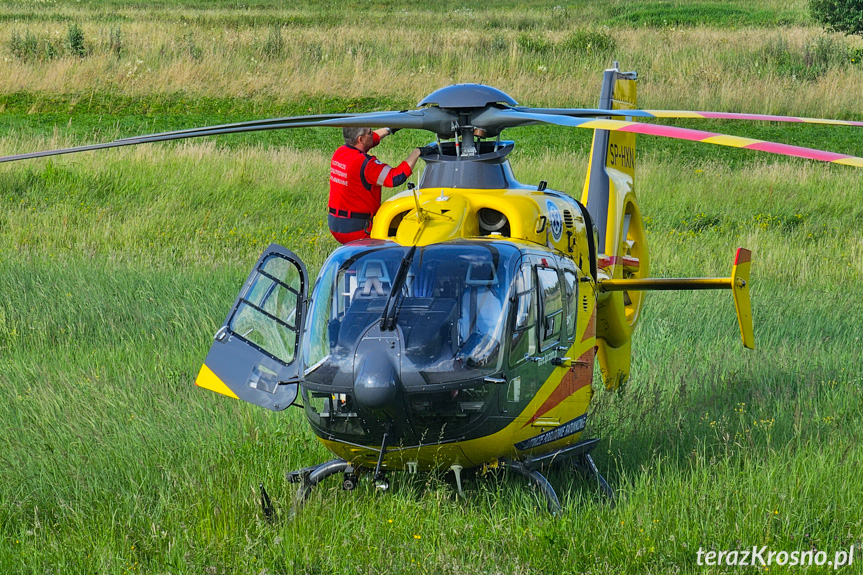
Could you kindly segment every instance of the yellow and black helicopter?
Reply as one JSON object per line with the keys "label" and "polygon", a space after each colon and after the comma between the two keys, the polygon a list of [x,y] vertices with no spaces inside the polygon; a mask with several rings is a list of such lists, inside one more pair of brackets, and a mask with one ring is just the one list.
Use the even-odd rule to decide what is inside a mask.
{"label": "yellow and black helicopter", "polygon": [[[344,489],[354,489],[361,474],[368,472],[378,487],[386,490],[390,471],[452,470],[461,491],[460,472],[464,468],[504,467],[528,478],[542,491],[552,511],[559,509],[558,497],[542,472],[553,464],[574,460],[595,477],[603,493],[614,496],[589,455],[598,440],[581,438],[590,404],[596,363],[607,388],[615,388],[629,376],[632,335],[649,290],[731,289],[744,346],[754,347],[749,292],[750,252],[739,248],[729,278],[651,278],[644,225],[635,194],[636,134],[692,140],[863,167],[862,158],[788,145],[637,121],[648,118],[709,118],[824,123],[863,126],[863,122],[743,114],[636,109],[636,73],[622,73],[616,64],[604,74],[598,109],[522,107],[501,90],[478,84],[454,85],[432,92],[414,110],[281,118],[138,136],[101,144],[4,157],[0,162],[146,143],[241,132],[315,126],[354,126],[428,130],[437,138],[421,152],[426,165],[418,184],[386,201],[374,217],[371,238],[341,246],[325,262],[310,293],[307,268],[296,254],[274,243],[259,258],[213,342],[195,384],[275,411],[300,403],[316,436],[337,458],[287,475],[300,485],[300,498],[329,475],[342,474]],[[517,182],[507,158],[515,144],[499,137],[504,129],[535,123],[595,130],[587,176],[580,198],[547,187]]]}

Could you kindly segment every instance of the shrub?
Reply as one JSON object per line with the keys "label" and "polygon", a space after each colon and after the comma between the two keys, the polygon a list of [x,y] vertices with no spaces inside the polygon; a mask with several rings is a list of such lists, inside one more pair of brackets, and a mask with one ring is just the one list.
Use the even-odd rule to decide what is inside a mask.
{"label": "shrub", "polygon": [[187,33],[189,34],[184,35],[183,40],[184,45],[183,50],[186,54],[194,60],[199,60],[203,55],[203,49],[198,45],[192,32]]}
{"label": "shrub", "polygon": [[112,27],[109,32],[108,49],[115,57],[120,58],[123,51],[122,30],[118,25],[117,27]]}
{"label": "shrub", "polygon": [[66,44],[70,54],[80,57],[84,57],[87,53],[83,31],[77,23],[69,24],[66,40]]}
{"label": "shrub", "polygon": [[37,60],[44,61],[53,59],[59,56],[61,50],[51,42],[49,38],[39,38],[28,29],[22,36],[17,30],[13,30],[9,44],[10,50],[14,57],[24,61]]}
{"label": "shrub", "polygon": [[23,60],[28,60],[29,58],[34,57],[38,50],[38,41],[34,34],[28,30],[23,36],[16,30],[13,30],[9,45],[11,53],[17,58]]}
{"label": "shrub", "polygon": [[582,54],[595,53],[605,53],[614,51],[616,47],[616,42],[612,35],[606,30],[577,30],[564,41],[563,48],[569,51]]}
{"label": "shrub", "polygon": [[765,66],[780,75],[806,80],[814,80],[831,68],[844,66],[853,56],[842,40],[826,36],[820,36],[806,43],[801,49],[792,47],[785,38],[780,36],[767,41],[760,52]]}
{"label": "shrub", "polygon": [[517,44],[523,51],[541,54],[550,51],[551,45],[543,35],[523,33],[517,37]]}
{"label": "shrub", "polygon": [[832,66],[842,66],[849,58],[849,51],[845,45],[840,41],[833,37],[827,36],[818,36],[813,42],[808,42],[804,47],[804,62],[806,66],[814,68],[821,72]]}
{"label": "shrub", "polygon": [[863,0],[810,0],[809,7],[812,18],[830,30],[844,33],[848,35],[863,35]]}

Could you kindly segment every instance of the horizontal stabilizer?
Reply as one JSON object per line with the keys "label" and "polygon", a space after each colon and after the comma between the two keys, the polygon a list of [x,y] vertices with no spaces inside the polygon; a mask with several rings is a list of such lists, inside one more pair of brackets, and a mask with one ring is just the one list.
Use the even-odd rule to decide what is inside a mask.
{"label": "horizontal stabilizer", "polygon": [[655,291],[728,289],[732,290],[739,326],[744,347],[754,350],[754,336],[752,316],[749,292],[749,276],[751,260],[751,251],[744,248],[738,248],[731,277],[725,278],[652,278],[630,279],[610,279],[600,280],[597,285],[600,292],[628,291]]}

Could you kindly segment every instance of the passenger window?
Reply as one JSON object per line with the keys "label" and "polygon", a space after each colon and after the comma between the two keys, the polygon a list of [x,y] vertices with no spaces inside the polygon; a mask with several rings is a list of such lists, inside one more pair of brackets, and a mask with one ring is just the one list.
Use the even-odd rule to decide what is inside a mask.
{"label": "passenger window", "polygon": [[536,291],[534,285],[532,267],[528,264],[523,264],[516,277],[516,287],[513,324],[513,332],[510,359],[510,365],[517,365],[536,352]]}
{"label": "passenger window", "polygon": [[540,328],[543,350],[560,341],[560,337],[563,320],[563,303],[558,271],[552,268],[538,267],[537,273],[540,297],[542,304],[542,321]]}
{"label": "passenger window", "polygon": [[566,326],[566,334],[568,343],[574,341],[576,333],[577,317],[578,291],[578,286],[577,277],[574,271],[567,269],[564,272],[564,283],[566,302],[567,319]]}

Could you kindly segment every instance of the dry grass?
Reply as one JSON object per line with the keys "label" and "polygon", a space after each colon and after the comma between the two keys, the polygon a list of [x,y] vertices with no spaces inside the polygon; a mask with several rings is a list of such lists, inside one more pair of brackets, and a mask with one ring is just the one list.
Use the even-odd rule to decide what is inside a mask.
{"label": "dry grass", "polygon": [[[190,141],[0,166],[0,428],[0,573],[704,573],[695,550],[767,545],[771,551],[817,548],[832,552],[863,545],[863,472],[859,318],[863,316],[863,183],[857,170],[757,155],[740,162],[734,150],[703,145],[695,155],[639,139],[637,194],[648,226],[652,271],[658,276],[727,276],[737,244],[753,248],[752,292],[758,350],[741,352],[728,294],[652,294],[634,341],[633,379],[615,394],[596,388],[589,431],[602,440],[595,459],[621,498],[616,508],[600,503],[593,485],[562,472],[551,478],[568,508],[564,517],[550,518],[522,480],[468,479],[466,500],[456,496],[446,477],[398,478],[385,496],[365,484],[354,493],[342,493],[334,479],[315,491],[300,515],[287,520],[293,486],[285,483],[283,473],[326,458],[298,409],[277,415],[191,386],[214,334],[258,254],[273,240],[292,249],[315,271],[336,245],[326,229],[324,209],[330,141],[298,131],[283,140]],[[616,52],[561,51],[577,26],[598,27],[607,8],[674,5],[676,1],[572,0],[558,22],[552,5],[459,8],[440,0],[430,10],[393,1],[384,16],[370,16],[384,5],[312,0],[301,9],[277,9],[277,0],[256,0],[256,8],[195,10],[153,0],[142,11],[105,0],[90,2],[9,0],[0,7],[0,94],[9,104],[0,155],[110,139],[136,126],[138,109],[65,115],[65,101],[189,100],[194,114],[225,121],[223,98],[294,106],[302,95],[326,97],[382,96],[387,101],[415,101],[433,89],[455,81],[481,81],[504,88],[523,104],[596,104],[597,74],[614,57],[641,74],[641,104],[658,108],[704,108],[859,117],[860,65],[833,63],[813,75],[798,60],[821,32],[813,28],[613,28]],[[587,135],[527,127],[514,132],[513,169],[520,180],[578,193],[583,184]],[[8,50],[13,29],[57,39],[77,20],[92,51],[85,57],[22,62]],[[258,511],[257,485],[266,483],[282,517],[271,524]],[[858,132],[837,128],[803,133],[844,147]],[[404,152],[413,135],[403,132],[380,148],[382,160]],[[271,45],[271,21],[309,18],[284,28],[282,48]],[[801,9],[807,0],[766,0],[758,9]],[[111,29],[122,28],[121,55],[109,48]],[[173,109],[161,115],[180,124],[188,118]],[[743,0],[700,0],[708,8]],[[794,143],[795,126],[775,138]],[[31,117],[15,103],[33,101]],[[840,48],[861,45],[831,36]]]}
{"label": "dry grass", "polygon": [[[121,24],[123,49],[119,58],[108,47],[112,26],[88,21],[81,25],[91,51],[86,58],[63,57],[44,61],[22,61],[11,54],[8,44],[0,47],[3,56],[0,93],[81,94],[115,92],[134,97],[182,91],[194,97],[214,96],[289,102],[300,95],[354,97],[398,94],[409,100],[418,100],[435,88],[458,82],[479,82],[500,86],[524,103],[556,105],[593,105],[597,70],[608,67],[613,59],[642,73],[641,91],[650,97],[643,105],[658,108],[696,108],[848,117],[859,113],[858,93],[849,87],[863,85],[863,66],[850,60],[851,50],[861,49],[861,41],[835,36],[827,37],[835,59],[816,71],[807,63],[806,48],[825,35],[819,29],[798,27],[777,30],[690,28],[618,28],[606,30],[615,39],[616,50],[603,52],[574,52],[565,41],[584,25],[574,20],[553,30],[521,32],[513,29],[423,27],[411,34],[393,34],[390,25],[371,23],[325,27],[282,27],[282,45],[269,45],[277,29],[271,25],[219,28],[206,25],[207,18],[200,17],[206,24],[193,24],[194,17],[155,25],[142,19]],[[5,23],[0,24],[0,40],[25,29],[40,37],[58,38],[64,31],[55,23]],[[525,47],[525,37],[541,44],[538,51]],[[779,65],[784,57],[799,68]]]}

